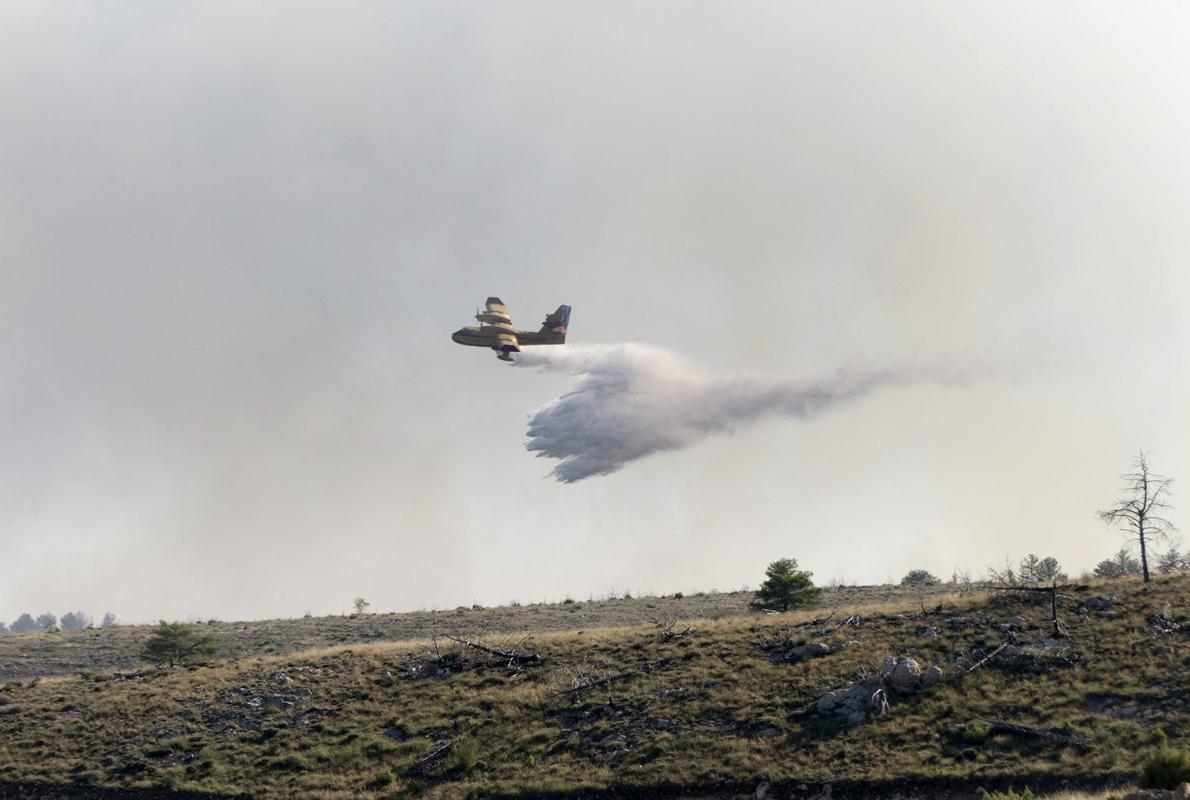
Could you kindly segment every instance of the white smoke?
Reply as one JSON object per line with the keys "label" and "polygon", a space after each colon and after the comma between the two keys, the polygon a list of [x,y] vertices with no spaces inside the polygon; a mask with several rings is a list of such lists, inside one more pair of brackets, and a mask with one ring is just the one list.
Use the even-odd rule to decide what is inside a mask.
{"label": "white smoke", "polygon": [[527,448],[540,456],[559,460],[551,472],[557,480],[566,483],[615,472],[630,462],[658,452],[692,446],[710,435],[731,432],[740,426],[769,414],[808,419],[846,400],[855,399],[882,387],[930,380],[947,383],[962,379],[954,369],[909,367],[872,369],[840,369],[830,376],[814,380],[798,380],[752,375],[714,375],[668,350],[630,343],[626,344],[539,348],[519,354],[518,365],[577,376],[575,388],[533,412],[529,420]]}

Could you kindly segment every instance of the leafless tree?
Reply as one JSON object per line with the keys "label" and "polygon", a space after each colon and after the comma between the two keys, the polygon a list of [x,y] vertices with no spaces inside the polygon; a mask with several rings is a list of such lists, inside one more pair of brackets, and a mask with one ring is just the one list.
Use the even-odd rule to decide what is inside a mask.
{"label": "leafless tree", "polygon": [[1143,578],[1144,583],[1150,582],[1148,562],[1148,546],[1155,541],[1168,541],[1170,534],[1176,529],[1164,515],[1170,507],[1166,501],[1172,479],[1152,472],[1147,462],[1147,454],[1141,450],[1134,463],[1134,471],[1120,476],[1124,482],[1120,497],[1114,505],[1098,512],[1099,518],[1107,524],[1117,526],[1128,539],[1136,541],[1139,545]]}
{"label": "leafless tree", "polygon": [[1019,583],[1017,575],[1011,564],[1006,557],[1004,569],[1000,570],[990,566],[987,571],[987,584],[993,587],[1011,586]]}

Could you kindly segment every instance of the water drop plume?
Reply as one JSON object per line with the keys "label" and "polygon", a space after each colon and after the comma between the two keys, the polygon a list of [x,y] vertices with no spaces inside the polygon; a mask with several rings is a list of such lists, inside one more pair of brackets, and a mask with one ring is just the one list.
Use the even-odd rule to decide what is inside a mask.
{"label": "water drop plume", "polygon": [[806,419],[881,388],[931,380],[949,384],[963,378],[954,368],[921,367],[841,368],[826,377],[810,380],[743,374],[714,374],[670,350],[627,342],[623,344],[537,348],[520,353],[516,365],[575,376],[573,388],[530,414],[527,447],[539,456],[557,460],[551,474],[564,484],[616,472],[631,462],[655,453],[692,446],[710,435],[729,433],[766,415]]}

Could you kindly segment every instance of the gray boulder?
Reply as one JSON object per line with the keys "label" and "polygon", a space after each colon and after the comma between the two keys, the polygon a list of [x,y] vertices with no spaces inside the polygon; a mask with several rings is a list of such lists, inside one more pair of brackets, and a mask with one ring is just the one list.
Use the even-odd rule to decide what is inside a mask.
{"label": "gray boulder", "polygon": [[812,643],[790,649],[787,653],[787,659],[793,661],[802,661],[827,655],[831,652],[830,647],[822,643]]}
{"label": "gray boulder", "polygon": [[815,710],[820,715],[834,717],[839,723],[852,727],[862,724],[873,714],[882,714],[889,710],[889,695],[908,696],[925,687],[936,684],[942,677],[942,670],[934,665],[923,673],[917,661],[908,657],[898,659],[888,656],[873,673],[862,679],[826,693],[816,701]]}
{"label": "gray boulder", "polygon": [[891,672],[887,678],[887,683],[897,694],[904,695],[911,694],[919,689],[921,685],[921,670],[919,665],[913,658],[905,658],[896,662]]}

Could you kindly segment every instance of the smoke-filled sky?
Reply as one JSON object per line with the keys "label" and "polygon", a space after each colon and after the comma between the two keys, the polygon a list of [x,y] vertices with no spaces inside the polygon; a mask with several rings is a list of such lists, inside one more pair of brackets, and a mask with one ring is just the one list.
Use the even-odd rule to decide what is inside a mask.
{"label": "smoke-filled sky", "polygon": [[[1140,447],[1158,470],[1190,483],[1190,103],[1190,10],[1182,3],[760,2],[244,3],[150,2],[4,2],[0,21],[0,620],[28,611],[113,611],[122,619],[291,616],[344,611],[359,594],[383,610],[756,585],[770,560],[794,556],[822,582],[896,580],[910,568],[980,570],[1033,550],[1079,572],[1118,549],[1120,538],[1094,519]],[[516,369],[448,338],[493,293],[530,329],[561,302],[574,305],[568,348]],[[590,404],[600,386],[627,403]],[[1190,496],[1172,519],[1190,528]]]}

